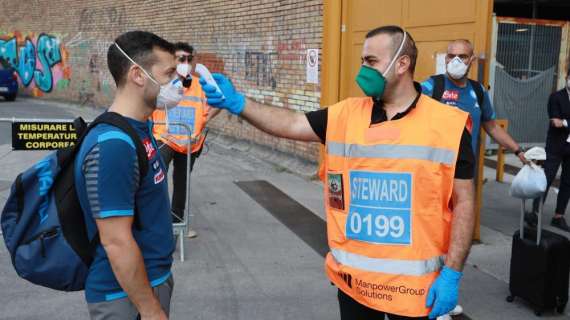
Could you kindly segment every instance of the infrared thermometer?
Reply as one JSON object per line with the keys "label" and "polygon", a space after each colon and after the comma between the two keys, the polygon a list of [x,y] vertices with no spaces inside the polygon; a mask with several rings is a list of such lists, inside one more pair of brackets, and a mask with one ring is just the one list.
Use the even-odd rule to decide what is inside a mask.
{"label": "infrared thermometer", "polygon": [[203,65],[201,64],[196,64],[195,68],[195,72],[205,79],[207,83],[215,87],[218,92],[222,95],[222,100],[226,98],[225,97],[222,92],[209,70]]}

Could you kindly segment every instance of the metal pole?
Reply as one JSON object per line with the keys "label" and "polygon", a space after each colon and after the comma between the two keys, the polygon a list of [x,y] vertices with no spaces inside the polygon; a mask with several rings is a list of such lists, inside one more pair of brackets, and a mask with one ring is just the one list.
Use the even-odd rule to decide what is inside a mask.
{"label": "metal pole", "polygon": [[188,126],[186,126],[188,131],[187,154],[187,165],[186,172],[187,170],[186,189],[186,203],[185,216],[186,214],[185,220],[187,221],[185,231],[187,237],[189,232],[190,218],[190,209],[191,201],[190,203],[191,173],[191,155],[192,149],[191,151],[192,145],[191,128]]}
{"label": "metal pole", "polygon": [[[530,27],[531,29],[530,46],[528,63],[528,67],[527,78],[531,78],[531,71],[533,70],[534,46],[534,41],[536,29],[536,25],[532,24]],[[536,19],[537,14],[538,10],[538,4],[536,0],[533,0],[532,7],[532,19]]]}
{"label": "metal pole", "polygon": [[[190,221],[190,175],[191,154],[192,136],[192,128],[188,125],[184,123],[180,122],[175,122],[171,123],[168,123],[169,126],[178,125],[186,129],[188,138],[187,162],[186,165],[187,174],[186,187],[186,206],[182,223],[173,223],[173,229],[178,232],[180,239],[180,258],[181,262],[185,262],[184,241],[184,237],[188,236]],[[154,122],[154,124],[162,125],[166,125],[166,122]]]}
{"label": "metal pole", "polygon": [[[0,122],[11,122],[9,123],[18,122],[39,122],[56,123],[60,122],[73,123],[73,119],[60,119],[54,118],[48,119],[28,118],[18,118],[13,117],[9,118],[0,118]],[[94,120],[84,120],[87,122],[91,122]]]}
{"label": "metal pole", "polygon": [[529,54],[528,65],[527,78],[529,78],[531,77],[531,73],[533,69],[534,48],[534,42],[536,26],[534,25],[530,25],[531,29],[530,46]]}

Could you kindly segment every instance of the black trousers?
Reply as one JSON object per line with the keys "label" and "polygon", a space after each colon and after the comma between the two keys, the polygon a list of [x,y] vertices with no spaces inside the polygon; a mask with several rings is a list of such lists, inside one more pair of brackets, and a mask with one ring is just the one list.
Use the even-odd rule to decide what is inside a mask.
{"label": "black trousers", "polygon": [[[547,189],[542,198],[543,203],[545,201],[550,187],[555,178],[560,165],[562,165],[559,193],[558,193],[555,213],[564,215],[570,198],[570,154],[556,153],[547,153],[547,158],[543,165],[547,181]],[[533,202],[533,211],[537,213],[539,204],[540,198],[536,198]]]}
{"label": "black trousers", "polygon": [[391,320],[399,320],[416,319],[421,320],[428,319],[428,317],[408,317],[389,314],[369,308],[359,303],[346,294],[340,290],[338,290],[338,298],[341,316],[341,320],[383,320],[387,316]]}
{"label": "black trousers", "polygon": [[[171,206],[172,207],[172,211],[176,217],[180,218],[184,217],[184,213],[186,202],[186,192],[187,170],[187,154],[177,152],[167,145],[159,141],[159,145],[161,156],[166,166],[167,171],[169,170],[169,166],[172,161],[173,165],[173,190]],[[190,171],[192,171],[195,162],[203,150],[201,149],[191,154],[191,166]]]}

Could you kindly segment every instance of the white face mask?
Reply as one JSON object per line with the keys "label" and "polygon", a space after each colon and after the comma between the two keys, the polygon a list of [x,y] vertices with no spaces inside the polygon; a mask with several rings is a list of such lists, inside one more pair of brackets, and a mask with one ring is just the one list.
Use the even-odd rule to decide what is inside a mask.
{"label": "white face mask", "polygon": [[447,65],[447,72],[452,79],[458,80],[464,77],[466,74],[468,67],[459,57],[454,57]]}
{"label": "white face mask", "polygon": [[[183,90],[179,79],[173,79],[164,85],[160,86],[160,91],[157,97],[157,108],[159,109],[168,108],[172,108],[177,106],[183,98]],[[154,79],[150,78],[152,80],[158,85],[160,85]]]}
{"label": "white face mask", "polygon": [[191,66],[187,63],[182,63],[177,65],[177,73],[181,76],[185,78],[190,74],[191,70]]}
{"label": "white face mask", "polygon": [[140,68],[150,80],[160,87],[159,93],[157,97],[157,109],[171,108],[175,107],[179,104],[183,97],[183,90],[181,86],[175,85],[180,82],[175,78],[163,85],[160,85],[158,81],[153,78],[144,68],[137,63],[123,51],[117,43],[114,43],[115,45],[124,56],[129,59],[132,63]]}

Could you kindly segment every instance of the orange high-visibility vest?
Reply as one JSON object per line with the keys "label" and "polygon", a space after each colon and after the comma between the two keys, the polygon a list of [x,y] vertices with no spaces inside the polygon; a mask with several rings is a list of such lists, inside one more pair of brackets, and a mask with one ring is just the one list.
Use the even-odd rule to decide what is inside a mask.
{"label": "orange high-visibility vest", "polygon": [[428,316],[429,311],[426,307],[427,292],[443,266],[445,256],[448,251],[452,213],[450,206],[456,162],[462,134],[466,125],[468,114],[458,109],[444,105],[422,94],[416,106],[403,118],[370,126],[373,101],[369,98],[350,98],[328,108],[325,166],[325,201],[329,252],[326,258],[325,267],[327,275],[336,286],[361,304],[380,311],[410,317]]}
{"label": "orange high-visibility vest", "polygon": [[[192,129],[192,143],[191,152],[194,153],[201,149],[205,140],[205,136],[204,132],[210,107],[206,102],[206,98],[201,86],[197,77],[192,76],[192,83],[190,87],[185,89],[183,98],[179,105],[168,110],[168,118],[169,126],[161,124],[155,124],[153,127],[153,133],[156,139],[162,141],[176,151],[182,153],[187,153],[188,139],[187,130],[183,127],[179,125],[174,125],[173,123],[180,122],[189,125]],[[166,122],[166,113],[164,109],[158,109],[153,112],[152,117],[153,122]]]}

